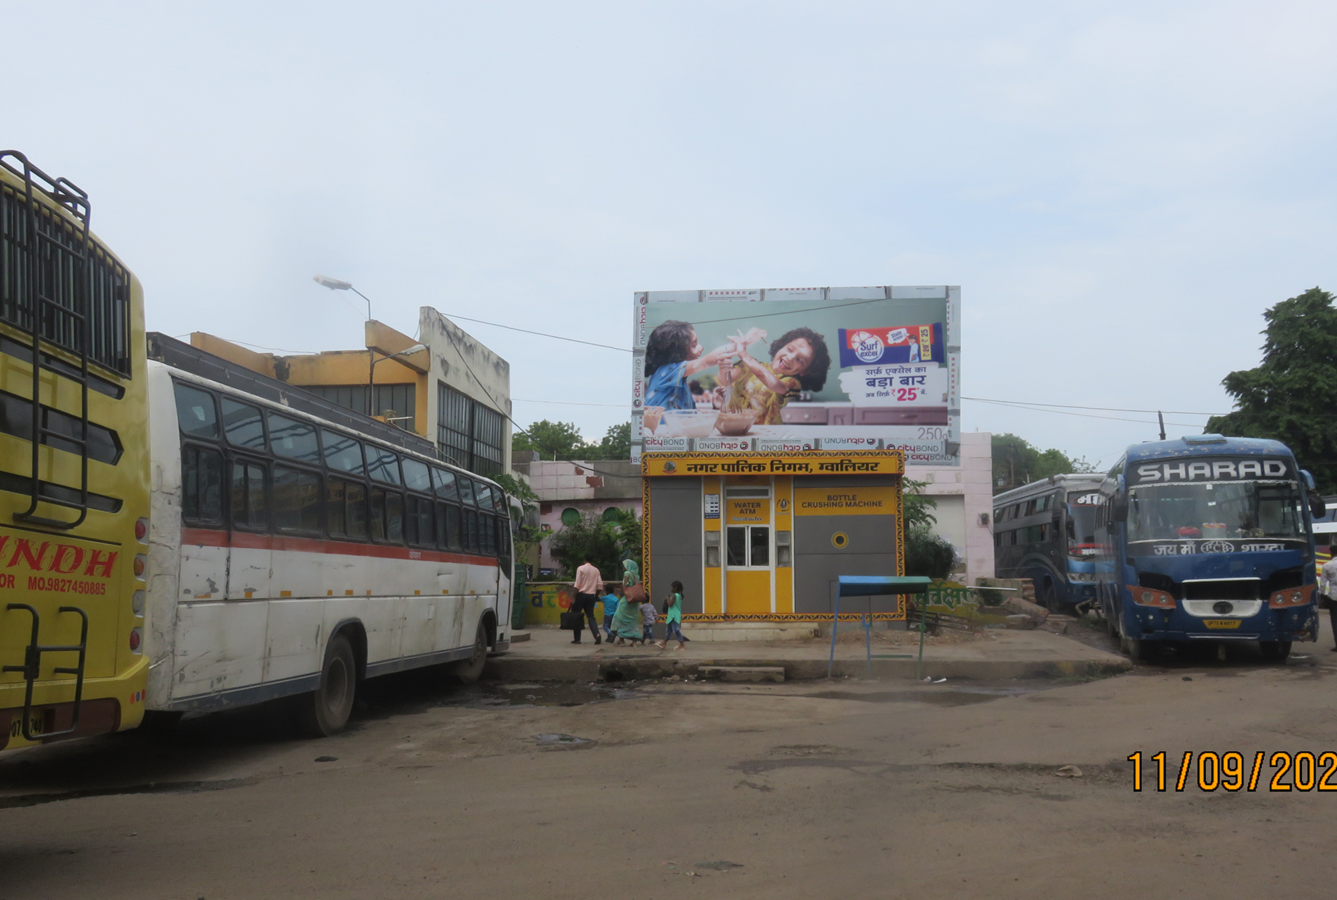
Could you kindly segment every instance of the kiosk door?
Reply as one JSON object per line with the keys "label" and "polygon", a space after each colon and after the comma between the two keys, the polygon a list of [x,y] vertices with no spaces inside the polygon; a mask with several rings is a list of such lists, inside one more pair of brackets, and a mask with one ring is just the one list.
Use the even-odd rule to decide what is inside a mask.
{"label": "kiosk door", "polygon": [[773,613],[774,541],[772,522],[772,492],[770,484],[725,487],[724,559],[725,571],[724,614],[729,615]]}

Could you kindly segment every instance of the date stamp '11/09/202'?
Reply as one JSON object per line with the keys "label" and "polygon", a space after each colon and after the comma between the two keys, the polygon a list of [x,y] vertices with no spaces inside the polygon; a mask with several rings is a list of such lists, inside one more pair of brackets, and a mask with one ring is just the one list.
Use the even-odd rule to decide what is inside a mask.
{"label": "date stamp '11/09/202'", "polygon": [[[1257,751],[1248,758],[1241,752],[1186,751],[1180,760],[1167,759],[1165,750],[1145,757],[1139,750],[1126,757],[1134,766],[1133,790],[1138,793],[1145,789],[1182,791],[1193,784],[1205,793],[1218,790],[1235,791],[1301,792],[1316,791],[1337,792],[1337,752],[1279,751],[1271,753]],[[1143,760],[1154,765],[1154,784],[1149,777],[1144,784]],[[1196,772],[1196,778],[1190,782],[1190,776]]]}

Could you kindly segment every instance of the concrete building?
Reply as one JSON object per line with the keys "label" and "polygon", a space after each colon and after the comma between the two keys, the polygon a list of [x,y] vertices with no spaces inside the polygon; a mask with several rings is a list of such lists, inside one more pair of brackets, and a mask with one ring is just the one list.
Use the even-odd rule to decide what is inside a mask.
{"label": "concrete building", "polygon": [[394,424],[434,441],[442,458],[486,477],[511,471],[511,404],[509,363],[432,308],[420,308],[419,341],[374,319],[365,322],[365,349],[329,351],[315,354],[283,355],[260,353],[205,333],[191,334],[192,345],[259,373],[301,387],[345,407]]}
{"label": "concrete building", "polygon": [[993,577],[995,570],[992,523],[992,475],[991,434],[982,432],[962,432],[959,466],[914,465],[907,467],[906,479],[927,483],[922,492],[936,501],[934,531],[952,542],[961,561],[955,579],[972,586],[978,577]]}
{"label": "concrete building", "polygon": [[[607,516],[615,509],[630,510],[640,516],[642,512],[642,484],[639,465],[626,460],[603,460],[591,462],[535,460],[533,450],[518,455],[513,464],[515,474],[526,480],[539,499],[539,528],[546,532],[558,531],[588,514]],[[553,575],[558,566],[549,553],[545,542],[536,561],[536,576]]]}

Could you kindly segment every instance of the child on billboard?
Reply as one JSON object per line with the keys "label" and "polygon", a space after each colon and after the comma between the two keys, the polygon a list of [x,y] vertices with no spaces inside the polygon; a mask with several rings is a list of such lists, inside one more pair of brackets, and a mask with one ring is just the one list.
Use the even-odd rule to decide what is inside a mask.
{"label": "child on billboard", "polygon": [[737,352],[733,343],[726,344],[705,354],[692,325],[684,321],[667,320],[653,330],[648,339],[646,349],[645,377],[647,382],[646,407],[658,407],[668,410],[692,410],[697,407],[689,385],[689,378],[706,369],[717,365]]}
{"label": "child on billboard", "polygon": [[725,411],[733,413],[756,411],[755,423],[761,425],[780,424],[781,409],[802,390],[819,391],[824,385],[831,361],[824,337],[807,327],[792,329],[770,344],[771,364],[763,363],[750,355],[748,348],[751,344],[765,340],[767,332],[757,328],[731,336],[739,358],[731,368],[720,364],[720,394]]}

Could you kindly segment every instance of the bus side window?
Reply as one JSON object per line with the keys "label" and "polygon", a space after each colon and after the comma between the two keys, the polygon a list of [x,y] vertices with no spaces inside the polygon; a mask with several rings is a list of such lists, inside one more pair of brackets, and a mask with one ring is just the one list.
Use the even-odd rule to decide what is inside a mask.
{"label": "bus side window", "polygon": [[405,532],[407,543],[413,546],[431,547],[435,545],[433,505],[432,501],[410,494],[405,499]]}
{"label": "bus side window", "polygon": [[262,465],[252,462],[234,461],[232,468],[231,499],[232,524],[236,528],[253,531],[265,531],[268,526],[268,505],[266,499],[265,469]]}
{"label": "bus side window", "polygon": [[322,496],[320,475],[276,465],[273,471],[273,494],[274,522],[276,530],[312,533],[321,529],[321,516]]}
{"label": "bus side window", "polygon": [[387,540],[392,543],[403,543],[404,537],[404,496],[396,492],[386,492],[386,524]]}
{"label": "bus side window", "polygon": [[210,393],[176,382],[174,386],[179,426],[182,433],[187,436],[206,439],[216,439],[219,435],[218,420],[213,397]]}
{"label": "bus side window", "polygon": [[371,540],[381,542],[386,541],[386,525],[385,521],[386,495],[385,491],[373,488],[370,492],[370,513],[369,517]]}
{"label": "bus side window", "polygon": [[367,538],[366,501],[366,488],[361,482],[350,482],[331,477],[327,480],[326,507],[328,529],[331,535],[364,542]]}
{"label": "bus side window", "polygon": [[444,510],[443,526],[441,538],[443,548],[455,551],[463,550],[462,544],[461,509],[454,504],[438,504]]}
{"label": "bus side window", "polygon": [[477,510],[467,509],[463,511],[464,527],[464,538],[462,542],[466,552],[475,553],[480,552],[480,541],[478,517]]}
{"label": "bus side window", "polygon": [[222,455],[217,450],[187,444],[182,449],[182,517],[188,524],[219,525],[223,524],[223,507],[222,503],[224,471]]}

